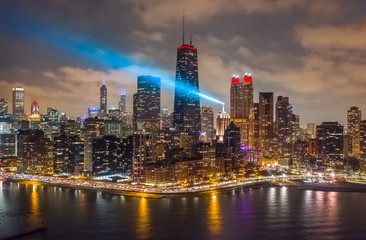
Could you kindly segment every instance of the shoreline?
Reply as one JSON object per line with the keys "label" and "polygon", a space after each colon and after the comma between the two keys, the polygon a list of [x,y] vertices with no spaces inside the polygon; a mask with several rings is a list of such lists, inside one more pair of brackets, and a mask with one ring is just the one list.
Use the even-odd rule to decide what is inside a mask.
{"label": "shoreline", "polygon": [[198,189],[193,191],[185,191],[182,188],[181,192],[168,192],[146,191],[128,190],[103,187],[97,187],[78,185],[62,183],[54,183],[37,180],[23,179],[19,179],[7,177],[5,181],[14,182],[24,184],[51,186],[66,188],[71,188],[77,190],[86,190],[99,191],[109,193],[115,195],[127,196],[140,197],[157,198],[172,197],[176,197],[187,196],[197,194],[201,194],[214,191],[228,190],[234,188],[242,187],[249,188],[257,188],[268,187],[273,186],[273,182],[266,180],[253,180],[244,182],[244,181],[241,182],[239,181],[233,184],[225,184],[217,186],[202,189]]}

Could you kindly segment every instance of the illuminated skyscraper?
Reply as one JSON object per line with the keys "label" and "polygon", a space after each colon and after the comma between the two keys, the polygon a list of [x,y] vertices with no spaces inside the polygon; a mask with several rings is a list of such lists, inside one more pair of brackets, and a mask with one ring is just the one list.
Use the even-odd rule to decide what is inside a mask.
{"label": "illuminated skyscraper", "polygon": [[364,174],[366,173],[366,120],[362,120],[360,123],[360,171],[363,175]]}
{"label": "illuminated skyscraper", "polygon": [[137,93],[133,97],[133,112],[135,124],[135,131],[156,131],[160,129],[160,101],[161,83],[160,78],[149,76],[139,76],[137,80]]}
{"label": "illuminated skyscraper", "polygon": [[251,75],[247,72],[243,78],[243,82],[240,82],[239,76],[235,76],[231,79],[230,98],[230,116],[232,121],[240,128],[241,142],[246,146],[253,150],[254,146],[254,123],[253,106],[254,108],[253,99],[253,81]]}
{"label": "illuminated skyscraper", "polygon": [[213,113],[214,115],[212,107],[204,106],[203,105],[201,112],[201,131],[204,132],[205,132],[207,138],[207,142],[212,142],[213,138],[213,130],[214,126],[213,117],[214,119]]}
{"label": "illuminated skyscraper", "polygon": [[0,101],[0,116],[6,115],[8,112],[8,99],[1,98]]}
{"label": "illuminated skyscraper", "polygon": [[317,140],[316,138],[317,145],[317,160],[326,166],[334,167],[339,164],[340,164],[343,157],[343,126],[337,122],[323,122],[321,125],[317,125]]}
{"label": "illuminated skyscraper", "polygon": [[352,148],[352,155],[355,157],[359,157],[360,153],[360,130],[361,114],[361,110],[357,107],[353,106],[347,111],[347,115],[348,123],[347,121],[348,134],[351,140]]}
{"label": "illuminated skyscraper", "polygon": [[24,88],[18,87],[14,88],[13,89],[13,115],[15,120],[18,121],[24,119]]}
{"label": "illuminated skyscraper", "polygon": [[99,115],[102,117],[106,117],[107,115],[107,88],[104,81],[103,80],[103,84],[100,88],[100,110]]}
{"label": "illuminated skyscraper", "polygon": [[230,114],[229,114],[225,112],[220,112],[217,117],[216,120],[216,137],[218,141],[218,142],[223,143],[224,139],[224,135],[225,131],[229,125],[230,123]]}
{"label": "illuminated skyscraper", "polygon": [[123,90],[120,95],[119,108],[121,114],[123,115],[126,111],[126,95],[125,90]]}
{"label": "illuminated skyscraper", "polygon": [[192,44],[188,45],[184,44],[184,37],[183,39],[183,45],[177,48],[177,62],[176,69],[175,90],[174,109],[173,122],[173,127],[179,131],[194,132],[198,133],[201,129],[200,116],[200,98],[197,94],[199,91],[197,49]]}
{"label": "illuminated skyscraper", "polygon": [[260,92],[259,95],[259,107],[258,111],[259,117],[259,146],[260,150],[265,151],[269,151],[271,147],[271,143],[274,137],[273,120],[273,93],[271,92]]}
{"label": "illuminated skyscraper", "polygon": [[280,164],[289,166],[290,163],[292,150],[292,123],[294,119],[293,109],[289,101],[289,97],[278,96],[276,104],[276,116],[275,127],[277,135],[278,145],[278,151],[280,158]]}
{"label": "illuminated skyscraper", "polygon": [[33,99],[32,103],[31,104],[31,114],[34,115],[39,115],[40,113],[39,104],[37,100],[38,99]]}

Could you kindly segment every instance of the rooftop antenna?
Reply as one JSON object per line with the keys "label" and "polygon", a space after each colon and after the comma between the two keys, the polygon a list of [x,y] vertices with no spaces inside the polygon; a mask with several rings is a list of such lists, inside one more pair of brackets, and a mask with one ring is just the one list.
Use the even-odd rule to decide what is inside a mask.
{"label": "rooftop antenna", "polygon": [[102,78],[102,82],[104,86],[105,84],[105,76],[103,74]]}
{"label": "rooftop antenna", "polygon": [[190,46],[192,46],[192,29],[191,22],[189,21],[190,35]]}
{"label": "rooftop antenna", "polygon": [[185,36],[185,30],[184,17],[184,8],[183,11],[183,44],[184,46]]}
{"label": "rooftop antenna", "polygon": [[225,108],[225,103],[221,104],[223,105],[223,114],[225,111],[224,106]]}

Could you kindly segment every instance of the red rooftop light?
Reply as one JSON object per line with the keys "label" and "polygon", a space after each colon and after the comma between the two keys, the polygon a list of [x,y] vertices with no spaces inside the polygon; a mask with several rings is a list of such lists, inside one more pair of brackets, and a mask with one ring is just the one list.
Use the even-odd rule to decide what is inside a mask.
{"label": "red rooftop light", "polygon": [[196,48],[185,45],[180,46],[182,47],[178,47],[178,49],[185,49],[186,48],[187,49],[196,50]]}
{"label": "red rooftop light", "polygon": [[244,83],[252,83],[253,81],[252,82],[252,77],[247,75],[245,75],[244,78]]}
{"label": "red rooftop light", "polygon": [[231,82],[231,84],[238,84],[240,81],[241,80],[237,77],[232,77]]}

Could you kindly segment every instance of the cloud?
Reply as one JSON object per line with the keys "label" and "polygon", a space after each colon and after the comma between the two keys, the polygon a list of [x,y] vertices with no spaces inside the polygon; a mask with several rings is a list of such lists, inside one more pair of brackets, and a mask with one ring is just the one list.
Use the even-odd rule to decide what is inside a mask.
{"label": "cloud", "polygon": [[323,14],[327,15],[334,14],[340,11],[341,9],[339,5],[333,1],[327,0],[322,1],[292,0],[249,0],[245,1],[239,0],[233,0],[229,1],[225,0],[186,0],[182,1],[178,0],[159,0],[155,1],[146,1],[142,4],[136,4],[134,10],[142,19],[147,26],[154,27],[162,27],[166,28],[172,26],[172,23],[181,22],[183,11],[183,9],[188,20],[194,23],[202,24],[215,17],[232,14],[274,14],[280,12],[285,12],[295,8],[298,9],[305,9],[314,14]]}
{"label": "cloud", "polygon": [[365,22],[359,24],[355,24],[342,26],[335,26],[329,25],[316,27],[302,26],[298,26],[295,30],[296,37],[299,42],[303,47],[313,49],[330,49],[353,50],[366,50],[366,33]]}

